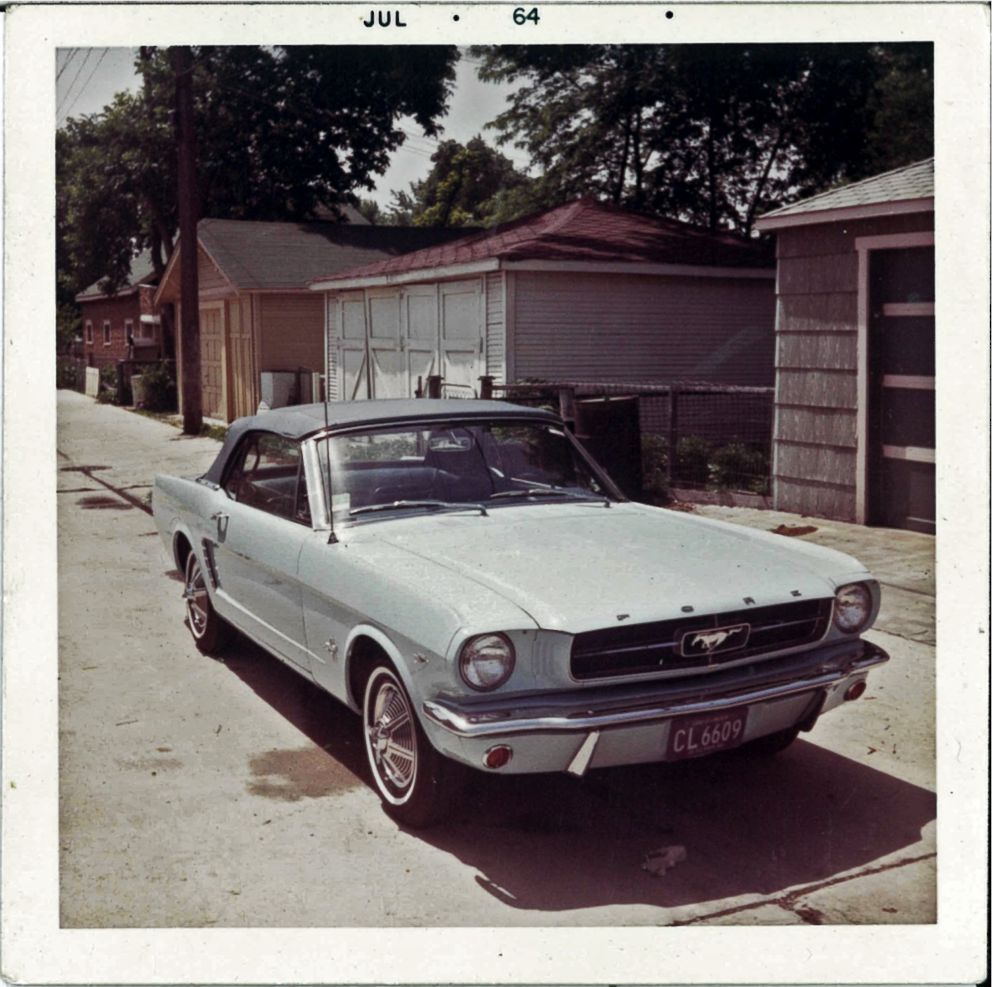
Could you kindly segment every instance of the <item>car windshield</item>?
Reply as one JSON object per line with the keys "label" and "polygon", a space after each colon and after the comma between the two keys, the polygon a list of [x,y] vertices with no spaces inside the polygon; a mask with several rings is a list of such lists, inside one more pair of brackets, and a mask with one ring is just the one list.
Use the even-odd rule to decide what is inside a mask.
{"label": "car windshield", "polygon": [[520,503],[559,502],[564,499],[604,501],[613,496],[606,480],[592,469],[562,428],[548,423],[474,422],[461,424],[442,424],[413,428],[409,426],[353,432],[323,440],[318,447],[325,490],[330,476],[330,497],[334,521],[388,516],[391,508],[406,514],[419,510],[455,509],[504,506]]}

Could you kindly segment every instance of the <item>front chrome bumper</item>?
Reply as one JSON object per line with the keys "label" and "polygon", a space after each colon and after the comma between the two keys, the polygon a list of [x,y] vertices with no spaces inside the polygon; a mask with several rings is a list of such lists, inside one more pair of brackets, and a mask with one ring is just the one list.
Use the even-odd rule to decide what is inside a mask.
{"label": "front chrome bumper", "polygon": [[630,726],[686,715],[715,712],[739,706],[762,704],[803,693],[828,692],[840,683],[888,661],[890,655],[873,644],[859,640],[818,647],[814,651],[707,674],[647,683],[632,683],[509,697],[483,697],[467,699],[440,698],[423,702],[422,711],[430,722],[457,737],[467,740],[539,733],[572,733]]}

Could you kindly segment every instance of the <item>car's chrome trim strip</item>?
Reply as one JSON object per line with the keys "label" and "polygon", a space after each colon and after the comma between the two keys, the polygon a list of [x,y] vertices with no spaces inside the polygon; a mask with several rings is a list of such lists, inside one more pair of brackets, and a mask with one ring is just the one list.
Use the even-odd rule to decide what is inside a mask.
{"label": "car's chrome trim strip", "polygon": [[[598,711],[589,704],[543,711],[532,707],[521,709],[510,706],[458,707],[442,700],[428,701],[423,704],[422,710],[430,720],[457,735],[470,738],[536,732],[572,732],[636,724],[673,717],[723,710],[736,706],[758,703],[829,686],[888,661],[888,654],[875,646],[866,645],[866,653],[827,671],[810,674],[752,689],[746,689],[704,699],[667,699],[661,694],[656,702],[646,703],[643,698],[636,706]],[[582,696],[574,696],[576,703],[581,703]]]}

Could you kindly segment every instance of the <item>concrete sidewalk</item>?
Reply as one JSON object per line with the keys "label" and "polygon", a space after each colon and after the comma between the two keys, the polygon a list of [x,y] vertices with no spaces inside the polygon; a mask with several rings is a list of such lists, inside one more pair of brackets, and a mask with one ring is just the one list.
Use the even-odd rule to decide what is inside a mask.
{"label": "concrete sidewalk", "polygon": [[[883,586],[883,605],[875,627],[890,634],[927,644],[935,644],[935,538],[909,531],[869,527],[775,511],[695,504],[694,513],[765,530],[777,530],[851,554],[867,566]],[[108,405],[102,405],[73,391],[58,391],[60,440],[67,417],[60,412],[71,410],[73,459],[98,468],[92,477],[141,497],[149,495],[156,472],[192,475],[206,471],[220,448],[215,439],[187,437],[172,425]],[[814,529],[802,534],[791,534],[790,529]],[[107,435],[113,433],[112,448],[108,448]],[[60,485],[64,487],[72,481],[64,476]]]}
{"label": "concrete sidewalk", "polygon": [[[58,390],[57,395],[57,420],[56,445],[59,457],[59,469],[65,469],[71,449],[72,471],[85,470],[96,481],[130,493],[139,500],[149,497],[156,473],[195,475],[205,472],[216,456],[221,444],[213,438],[185,436],[177,427],[115,406],[102,404],[74,391]],[[72,473],[61,473],[58,487],[79,486],[72,478]]]}
{"label": "concrete sidewalk", "polygon": [[865,564],[883,587],[881,611],[874,627],[893,635],[931,645],[935,644],[935,538],[930,535],[896,529],[866,526],[775,511],[708,505],[695,505],[694,513],[768,531],[778,530],[786,536],[797,537],[845,552]]}

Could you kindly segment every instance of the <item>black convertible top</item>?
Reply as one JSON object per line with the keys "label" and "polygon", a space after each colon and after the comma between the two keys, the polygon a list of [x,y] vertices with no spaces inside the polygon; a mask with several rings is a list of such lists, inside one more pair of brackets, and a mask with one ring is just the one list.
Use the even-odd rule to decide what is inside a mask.
{"label": "black convertible top", "polygon": [[219,484],[228,457],[246,432],[258,430],[270,432],[298,440],[322,431],[369,425],[387,425],[409,421],[455,420],[460,421],[483,420],[495,418],[524,418],[560,424],[559,417],[547,410],[522,406],[500,401],[459,399],[382,399],[318,403],[281,408],[238,419],[229,427],[224,443],[214,463],[202,478]]}

